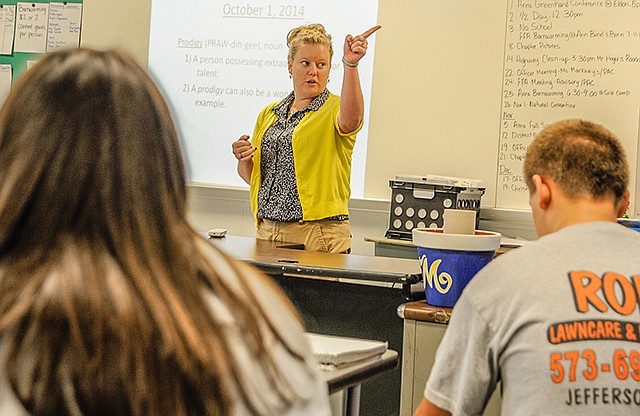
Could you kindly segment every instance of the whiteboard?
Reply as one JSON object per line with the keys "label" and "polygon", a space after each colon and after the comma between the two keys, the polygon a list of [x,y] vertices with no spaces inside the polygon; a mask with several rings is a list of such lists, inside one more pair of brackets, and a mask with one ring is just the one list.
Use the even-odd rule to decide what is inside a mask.
{"label": "whiteboard", "polygon": [[383,28],[379,33],[375,68],[365,186],[365,197],[389,198],[388,180],[397,174],[434,174],[482,179],[487,189],[482,201],[482,206],[515,209],[529,209],[527,192],[522,176],[522,158],[534,134],[551,122],[566,118],[584,118],[604,124],[620,138],[626,150],[632,173],[631,191],[635,192],[640,116],[640,3],[636,1],[505,0],[492,2],[465,0],[381,0],[379,17]]}

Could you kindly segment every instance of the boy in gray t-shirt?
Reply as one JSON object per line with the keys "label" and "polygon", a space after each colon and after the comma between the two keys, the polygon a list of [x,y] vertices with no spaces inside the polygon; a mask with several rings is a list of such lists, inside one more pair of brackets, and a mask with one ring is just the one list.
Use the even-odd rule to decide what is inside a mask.
{"label": "boy in gray t-shirt", "polygon": [[640,255],[640,234],[615,223],[629,206],[628,169],[623,149],[615,137],[602,126],[579,120],[569,120],[552,124],[539,134],[528,149],[524,168],[538,240],[501,256],[483,269],[472,280],[457,303],[425,389],[425,397],[414,415],[480,415],[498,382],[502,381],[502,415],[630,415],[640,413]]}

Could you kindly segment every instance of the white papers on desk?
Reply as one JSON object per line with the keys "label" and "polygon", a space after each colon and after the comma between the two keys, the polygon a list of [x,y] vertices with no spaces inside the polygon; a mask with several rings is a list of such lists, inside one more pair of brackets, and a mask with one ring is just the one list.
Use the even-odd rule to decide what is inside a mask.
{"label": "white papers on desk", "polygon": [[306,333],[309,339],[315,356],[318,360],[320,364],[337,366],[380,355],[387,351],[388,343],[381,341],[360,339],[323,335],[311,333]]}

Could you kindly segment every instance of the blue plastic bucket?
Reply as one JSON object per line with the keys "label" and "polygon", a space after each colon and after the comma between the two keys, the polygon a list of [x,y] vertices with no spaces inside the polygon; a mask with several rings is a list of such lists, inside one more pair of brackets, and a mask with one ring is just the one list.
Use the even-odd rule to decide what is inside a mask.
{"label": "blue plastic bucket", "polygon": [[444,234],[442,229],[414,228],[413,232],[413,241],[417,248],[426,296],[427,303],[434,306],[447,307],[453,307],[459,298],[463,290],[476,273],[494,258],[495,250],[500,246],[501,234],[487,231],[475,231],[475,234],[468,235],[460,234]]}

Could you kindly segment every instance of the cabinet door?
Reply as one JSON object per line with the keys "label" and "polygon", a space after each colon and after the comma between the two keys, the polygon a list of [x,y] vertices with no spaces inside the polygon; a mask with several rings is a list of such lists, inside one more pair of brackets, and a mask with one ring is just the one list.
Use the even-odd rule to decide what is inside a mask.
{"label": "cabinet door", "polygon": [[[403,358],[402,369],[401,416],[411,416],[421,401],[423,396],[426,383],[435,359],[435,354],[448,325],[443,324],[405,319],[404,324]],[[485,409],[483,416],[500,416],[500,385],[498,385]]]}
{"label": "cabinet door", "polygon": [[404,319],[404,328],[401,405],[401,416],[411,416],[422,399],[425,385],[434,362],[435,354],[443,336],[447,326],[443,324]]}

